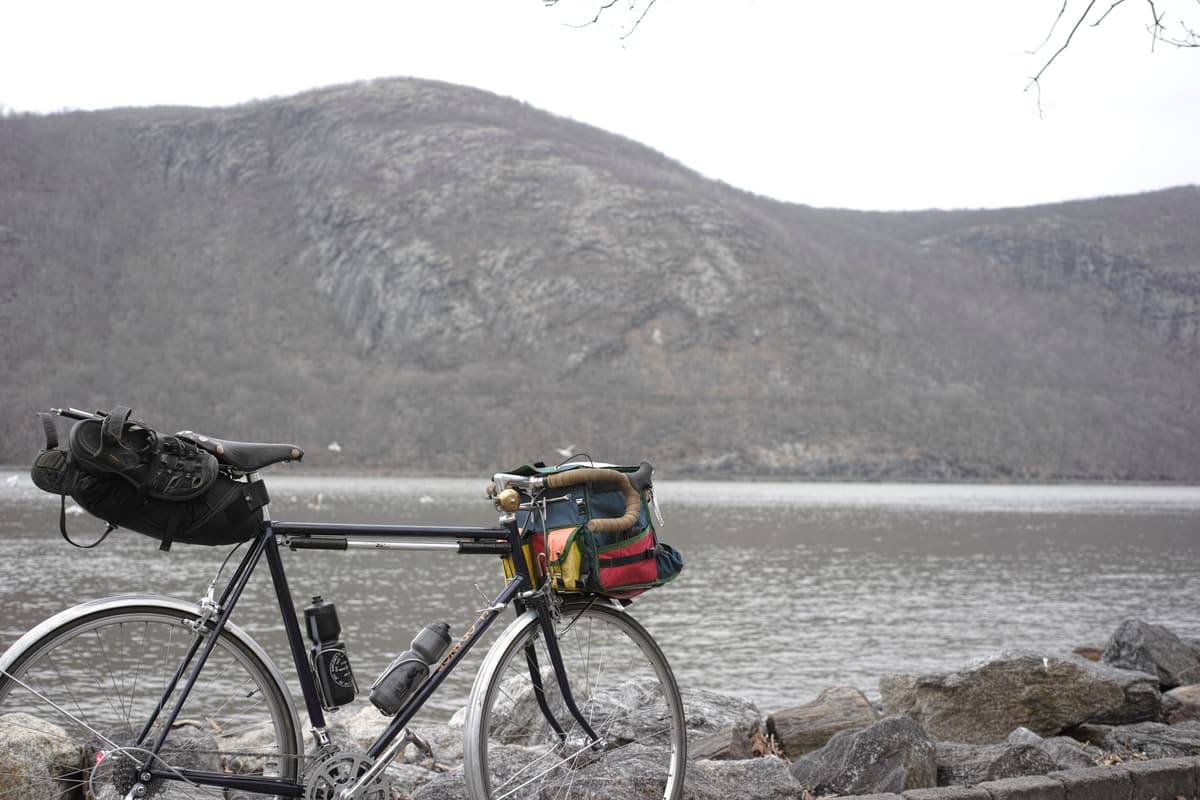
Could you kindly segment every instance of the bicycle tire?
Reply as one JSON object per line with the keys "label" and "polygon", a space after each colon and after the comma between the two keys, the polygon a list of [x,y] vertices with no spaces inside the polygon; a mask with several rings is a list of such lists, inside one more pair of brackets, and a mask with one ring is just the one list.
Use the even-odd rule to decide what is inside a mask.
{"label": "bicycle tire", "polygon": [[[0,736],[7,748],[38,752],[38,760],[0,762],[0,800],[70,797],[122,798],[132,781],[135,759],[146,751],[134,741],[174,675],[195,632],[189,624],[197,619],[195,607],[167,598],[140,596],[93,601],[62,612],[31,631],[0,657]],[[293,703],[270,659],[236,627],[224,629],[160,754],[161,762],[176,767],[230,773],[276,776],[295,782],[303,747]],[[151,784],[147,797],[174,800],[213,800],[227,797],[224,789],[163,780]],[[277,795],[236,791],[229,795],[244,800],[264,800]],[[156,726],[147,739],[154,742],[162,729]]]}
{"label": "bicycle tire", "polygon": [[[471,800],[547,797],[597,800],[626,794],[677,800],[683,792],[686,761],[686,727],[680,691],[664,654],[647,631],[625,612],[603,602],[565,605],[555,627],[575,702],[603,744],[602,750],[589,747],[581,727],[565,707],[555,679],[536,614],[530,610],[509,626],[486,656],[469,697],[464,736],[464,777]],[[541,674],[547,704],[566,737],[557,734],[536,702],[533,674]],[[538,670],[530,669],[527,653],[532,646]]]}

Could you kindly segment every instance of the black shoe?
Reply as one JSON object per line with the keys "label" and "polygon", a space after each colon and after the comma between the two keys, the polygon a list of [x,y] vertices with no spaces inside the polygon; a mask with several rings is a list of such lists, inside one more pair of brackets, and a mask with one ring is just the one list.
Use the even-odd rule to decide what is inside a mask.
{"label": "black shoe", "polygon": [[141,423],[128,421],[131,411],[128,407],[119,407],[103,418],[82,420],[73,426],[70,433],[70,456],[78,468],[89,471],[115,473],[124,478],[146,495],[167,500],[187,500],[197,497],[211,486],[218,472],[218,464],[215,458],[192,443],[174,436],[160,434]]}
{"label": "black shoe", "polygon": [[74,486],[76,471],[69,461],[67,452],[57,448],[42,450],[35,459],[31,472],[31,478],[36,486],[46,492],[61,495],[68,495]]}

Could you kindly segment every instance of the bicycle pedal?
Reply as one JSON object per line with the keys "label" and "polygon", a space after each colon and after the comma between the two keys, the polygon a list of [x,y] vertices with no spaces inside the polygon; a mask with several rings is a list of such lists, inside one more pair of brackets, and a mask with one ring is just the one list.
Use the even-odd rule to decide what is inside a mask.
{"label": "bicycle pedal", "polygon": [[406,728],[403,737],[403,741],[407,743],[411,743],[422,755],[431,760],[436,761],[432,746],[427,740],[410,729]]}

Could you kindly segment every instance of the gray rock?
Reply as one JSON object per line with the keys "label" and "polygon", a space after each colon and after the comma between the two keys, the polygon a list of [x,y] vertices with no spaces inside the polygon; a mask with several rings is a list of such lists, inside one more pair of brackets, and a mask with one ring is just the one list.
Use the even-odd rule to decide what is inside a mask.
{"label": "gray rock", "polygon": [[792,775],[802,784],[817,794],[843,794],[898,793],[906,790],[937,786],[936,746],[919,724],[911,719],[900,717],[886,718],[863,730],[849,730],[838,733],[821,749],[800,757],[791,767]]}
{"label": "gray rock", "polygon": [[462,766],[458,766],[449,772],[437,775],[411,791],[411,800],[468,800]]}
{"label": "gray rock", "polygon": [[[697,761],[689,764],[685,785],[685,796],[690,800],[728,800],[732,798],[754,798],[758,800],[801,800],[804,796],[804,787],[793,776],[785,762],[773,755],[744,761]],[[612,800],[624,800],[615,796]]]}
{"label": "gray rock", "polygon": [[1074,656],[1063,658],[1018,651],[963,670],[949,673],[922,675],[904,674],[885,676],[880,683],[881,700],[886,713],[914,718],[936,739],[972,743],[1000,742],[1016,727],[1025,727],[1041,735],[1052,735],[1089,720],[1120,712],[1130,704],[1130,685],[1138,688],[1135,699],[1143,703],[1146,695],[1157,697],[1157,688],[1147,683],[1153,679],[1115,671]]}
{"label": "gray rock", "polygon": [[[647,750],[634,743],[621,747],[620,759],[607,762],[592,772],[582,772],[576,776],[563,800],[641,800],[648,797],[661,797],[666,785],[661,761],[655,753],[646,759]],[[518,744],[489,749],[489,769],[492,775],[502,781],[508,781],[519,776],[523,780],[530,776],[528,769],[530,752]],[[461,781],[461,769],[457,769],[422,786],[414,794],[415,800],[423,800],[458,797],[448,784],[457,776]],[[725,763],[741,764],[753,762],[697,762],[710,764]],[[562,796],[556,792],[555,797]]]}
{"label": "gray rock", "polygon": [[21,800],[58,800],[73,796],[71,787],[77,787],[84,770],[84,754],[81,748],[74,746],[64,729],[22,713],[0,716],[0,797],[7,796],[27,781],[37,786],[32,796],[26,796]]}
{"label": "gray rock", "polygon": [[756,738],[762,739],[763,722],[761,713],[752,701],[739,697],[695,689],[683,689],[682,696],[689,739],[688,750],[690,759],[732,760],[754,758],[754,743]]}
{"label": "gray rock", "polygon": [[1018,728],[1011,733],[1006,741],[1010,744],[1023,744],[1035,746],[1052,758],[1058,770],[1081,769],[1095,767],[1103,753],[1099,748],[1066,736],[1043,738],[1025,728]]}
{"label": "gray rock", "polygon": [[1025,728],[1019,728],[1012,732],[1004,743],[982,745],[951,742],[937,742],[938,784],[944,786],[981,783],[986,781],[1033,775],[1043,775],[1054,771],[1095,766],[1102,751],[1066,737],[1043,738]]}
{"label": "gray rock", "polygon": [[1038,746],[1029,744],[1005,744],[1000,754],[988,766],[983,780],[989,781],[1028,776],[1048,774],[1058,768],[1056,761]]}
{"label": "gray rock", "polygon": [[935,757],[938,786],[966,785],[980,783],[987,779],[992,763],[1007,751],[1010,745],[1004,743],[976,744],[946,741],[937,741],[935,745]]}
{"label": "gray rock", "polygon": [[[441,771],[433,770],[415,764],[402,762],[394,762],[386,769],[386,776],[392,783],[393,789],[398,791],[402,797],[407,797],[412,795],[421,787],[447,773]],[[461,778],[461,771],[460,766],[447,771],[458,769]]]}
{"label": "gray rock", "polygon": [[704,690],[686,688],[681,690],[686,722],[689,736],[702,736],[722,733],[732,728],[742,728],[752,733],[763,729],[763,717],[761,711],[750,701],[743,698]]}
{"label": "gray rock", "polygon": [[353,706],[346,706],[334,713],[328,713],[326,717],[327,730],[334,743],[340,747],[364,750],[370,746],[391,720],[384,716],[373,706],[368,704],[355,711]]}
{"label": "gray rock", "polygon": [[1123,702],[1116,708],[1096,713],[1087,720],[1092,724],[1123,725],[1147,721],[1159,721],[1162,714],[1162,697],[1157,678],[1149,673],[1127,670],[1102,663],[1083,662],[1087,670],[1099,680],[1112,683],[1120,689],[1124,698]]}
{"label": "gray rock", "polygon": [[1200,650],[1165,628],[1135,619],[1129,619],[1122,622],[1110,639],[1101,657],[1103,662],[1124,669],[1146,672],[1157,677],[1162,687],[1167,689],[1200,682]]}
{"label": "gray rock", "polygon": [[[23,713],[0,716],[0,797],[14,796],[17,788],[22,789],[21,800],[66,800],[80,796],[80,788],[91,778],[95,752],[77,745],[63,728]],[[182,726],[173,733],[163,754],[171,765],[180,768],[220,772],[223,764],[217,750],[217,737],[197,725],[193,727]],[[192,789],[177,783],[165,782],[155,795],[162,800],[170,800],[192,796]],[[110,754],[105,759],[99,775],[111,775],[113,767],[129,756]]]}
{"label": "gray rock", "polygon": [[1190,721],[1174,725],[1150,722],[1113,728],[1106,737],[1104,743],[1105,748],[1112,751],[1141,753],[1153,759],[1196,756],[1200,754],[1200,722]]}
{"label": "gray rock", "polygon": [[1070,729],[1067,733],[1070,737],[1082,743],[1098,748],[1102,748],[1104,744],[1104,739],[1115,726],[1099,724],[1083,724]]}
{"label": "gray rock", "polygon": [[[350,706],[327,718],[327,730],[335,745],[340,748],[364,751],[374,742],[392,720],[370,705],[366,705],[356,711]],[[449,722],[423,724],[418,721],[410,724],[409,729],[422,738],[431,748],[437,765],[449,765],[462,761],[463,720],[465,716],[465,709],[461,709]],[[414,745],[408,744],[398,761],[419,764],[428,760],[428,756]]]}
{"label": "gray rock", "polygon": [[1191,720],[1200,720],[1200,684],[1177,687],[1163,694],[1163,721],[1169,724],[1175,724]]}
{"label": "gray rock", "polygon": [[[222,772],[222,759],[218,752],[218,738],[198,724],[194,724],[188,727],[183,727],[172,734],[167,746],[171,751],[167,760],[173,767],[193,770]],[[178,782],[167,782],[152,796],[161,800],[188,800],[195,797],[195,791],[190,787]]]}
{"label": "gray rock", "polygon": [[739,760],[752,758],[755,754],[752,739],[754,732],[740,726],[733,726],[725,731],[704,736],[690,737],[688,744],[688,754],[690,758],[697,760]]}
{"label": "gray rock", "polygon": [[817,749],[825,745],[833,735],[843,730],[865,728],[879,720],[879,714],[860,690],[852,687],[834,687],[824,690],[813,702],[774,713],[767,718],[767,731],[778,743],[787,757],[794,759],[803,754]]}
{"label": "gray rock", "polygon": [[1029,775],[1040,775],[1055,771],[1058,767],[1053,758],[1034,745],[1002,743],[978,745],[950,742],[938,742],[936,746],[937,782],[939,786],[970,785],[990,780]]}

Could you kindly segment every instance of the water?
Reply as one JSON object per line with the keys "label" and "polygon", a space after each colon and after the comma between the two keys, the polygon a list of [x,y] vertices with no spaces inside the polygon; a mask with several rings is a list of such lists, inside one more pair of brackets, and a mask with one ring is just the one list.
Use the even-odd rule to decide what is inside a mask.
{"label": "water", "polygon": [[[1141,486],[1007,486],[664,482],[658,492],[666,519],[664,538],[685,553],[688,567],[679,579],[636,600],[632,610],[659,639],[682,684],[751,698],[765,714],[808,701],[829,685],[855,686],[874,697],[885,673],[952,670],[1011,648],[1061,654],[1076,646],[1101,646],[1123,618],[1138,617],[1200,640],[1200,488]],[[58,501],[34,489],[24,473],[0,472],[0,532],[9,555],[0,566],[0,646],[5,647],[31,625],[62,607],[97,596],[142,591],[197,598],[227,551],[178,545],[166,555],[147,537],[119,530],[96,550],[75,550],[57,536]],[[361,693],[426,622],[447,621],[458,636],[503,583],[498,559],[434,553],[287,553],[285,559],[298,607],[316,592],[336,601]],[[495,516],[483,496],[484,481],[298,477],[292,470],[269,476],[275,519],[491,525]],[[280,665],[288,663],[265,570],[252,584],[234,619],[264,643]],[[463,704],[482,650],[473,653],[427,713],[444,717]],[[83,538],[102,526],[83,514],[69,516],[69,527]]]}

